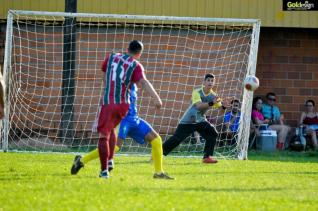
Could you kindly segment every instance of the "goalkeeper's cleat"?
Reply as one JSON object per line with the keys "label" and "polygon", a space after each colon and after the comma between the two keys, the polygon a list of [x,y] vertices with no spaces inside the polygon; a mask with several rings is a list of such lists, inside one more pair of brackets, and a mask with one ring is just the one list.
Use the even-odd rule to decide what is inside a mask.
{"label": "goalkeeper's cleat", "polygon": [[71,169],[71,174],[73,175],[77,174],[79,170],[83,167],[84,167],[84,164],[81,160],[82,156],[80,155],[76,155]]}
{"label": "goalkeeper's cleat", "polygon": [[114,160],[112,159],[108,161],[108,170],[109,172],[113,170],[114,168]]}
{"label": "goalkeeper's cleat", "polygon": [[163,173],[155,173],[153,176],[154,179],[164,179],[169,180],[173,180],[176,179],[170,176],[166,173],[162,172]]}
{"label": "goalkeeper's cleat", "polygon": [[109,171],[108,170],[104,170],[103,172],[102,170],[99,176],[101,178],[108,179],[109,177]]}
{"label": "goalkeeper's cleat", "polygon": [[203,158],[202,162],[208,164],[214,164],[218,162],[217,160],[212,158],[213,157],[205,157],[207,158]]}

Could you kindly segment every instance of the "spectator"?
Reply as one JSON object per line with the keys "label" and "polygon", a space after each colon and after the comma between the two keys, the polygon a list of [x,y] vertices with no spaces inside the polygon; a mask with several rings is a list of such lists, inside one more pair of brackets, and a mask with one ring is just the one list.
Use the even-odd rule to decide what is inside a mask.
{"label": "spectator", "polygon": [[284,117],[281,113],[279,109],[275,104],[276,100],[276,96],[275,93],[270,92],[266,94],[267,103],[262,105],[262,113],[264,116],[264,118],[268,120],[268,123],[271,127],[271,129],[277,131],[278,135],[278,140],[277,147],[280,151],[284,148],[284,144],[286,140],[286,138],[290,130],[290,127],[284,124]]}
{"label": "spectator", "polygon": [[231,145],[233,141],[235,141],[234,139],[236,134],[237,134],[239,127],[239,125],[241,113],[239,109],[240,107],[240,101],[236,99],[235,99],[231,101],[231,111],[226,112],[224,115],[223,121],[224,123],[224,135],[226,139],[231,139]]}
{"label": "spectator", "polygon": [[[254,123],[258,126],[262,124],[267,124],[270,126],[268,127],[270,130],[274,130],[276,131],[278,135],[278,139],[276,147],[279,150],[283,150],[285,141],[289,130],[289,127],[283,124],[273,124],[274,122],[273,118],[266,118],[264,115],[264,108],[267,109],[267,107],[263,103],[263,99],[259,97],[255,97],[253,101],[252,119]],[[280,117],[280,116],[276,114],[279,113],[279,109],[275,106],[276,116],[272,115],[275,117],[279,119]],[[274,105],[270,105],[270,109],[274,110]],[[274,96],[272,94],[272,92],[270,96]],[[281,119],[280,119],[280,123],[282,123]]]}
{"label": "spectator", "polygon": [[299,120],[300,125],[306,126],[305,127],[305,132],[306,134],[311,136],[311,140],[315,150],[317,150],[317,136],[316,132],[318,129],[318,114],[315,110],[315,102],[312,100],[307,100],[305,104],[306,110],[306,111],[301,113],[300,122]]}
{"label": "spectator", "polygon": [[275,94],[270,92],[271,93],[267,93],[266,98],[267,99],[267,103],[264,103],[262,107],[262,113],[265,119],[267,119],[269,124],[282,124],[283,126],[283,119],[284,121],[283,114],[282,116],[279,109],[276,105],[275,107],[276,97],[276,95]]}

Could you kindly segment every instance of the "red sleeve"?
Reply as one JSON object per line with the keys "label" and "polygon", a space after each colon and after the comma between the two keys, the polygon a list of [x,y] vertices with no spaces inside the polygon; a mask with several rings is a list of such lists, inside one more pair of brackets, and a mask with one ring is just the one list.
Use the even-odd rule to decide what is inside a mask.
{"label": "red sleeve", "polygon": [[143,66],[139,63],[138,62],[137,66],[136,66],[131,78],[132,83],[133,82],[137,82],[142,79],[145,78],[144,74],[144,70]]}
{"label": "red sleeve", "polygon": [[110,56],[107,56],[104,61],[102,65],[101,70],[104,72],[106,72],[106,68],[108,63],[109,57]]}

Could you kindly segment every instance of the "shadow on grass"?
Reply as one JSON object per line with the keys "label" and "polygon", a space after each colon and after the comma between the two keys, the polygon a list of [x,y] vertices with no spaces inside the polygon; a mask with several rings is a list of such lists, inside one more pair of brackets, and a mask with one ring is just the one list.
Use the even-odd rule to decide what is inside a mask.
{"label": "shadow on grass", "polygon": [[[240,188],[236,187],[224,188],[202,187],[196,187],[174,188],[170,187],[150,188],[144,188],[143,186],[143,190],[148,189],[150,190],[148,191],[164,191],[162,190],[169,191],[176,191],[185,192],[190,191],[209,192],[264,192],[285,191],[289,189],[287,188]],[[131,191],[134,191],[134,189],[140,189],[138,188],[132,188],[133,190]]]}
{"label": "shadow on grass", "polygon": [[275,152],[271,152],[273,153],[268,152],[254,151],[253,150],[248,152],[248,158],[249,160],[262,161],[273,161],[288,162],[307,163],[318,163],[318,152],[295,152],[289,151]]}
{"label": "shadow on grass", "polygon": [[[299,176],[304,175],[302,176],[309,175],[314,175],[314,176],[318,175],[318,172],[314,171],[243,171],[239,172],[235,171],[231,172],[227,171],[225,172],[213,172],[213,175],[231,175],[235,176],[240,175],[261,175],[265,174],[282,175],[297,175]],[[201,173],[202,176],[204,174],[209,175],[208,173]]]}
{"label": "shadow on grass", "polygon": [[[248,152],[248,160],[257,161],[275,161],[286,162],[307,163],[318,163],[318,152],[294,152],[290,151],[274,152],[265,152],[252,150]],[[196,165],[196,164],[200,165],[202,161],[202,160],[201,156],[195,157],[180,157],[176,156],[176,158],[173,153],[171,156],[165,156],[164,159],[165,159],[164,163],[165,166],[174,165],[174,163],[170,161],[172,160],[170,159],[179,159],[178,165]],[[122,164],[147,164],[147,163],[151,164],[153,163],[149,162],[150,157],[146,156],[141,160],[137,160],[126,162],[128,161],[119,162]],[[223,158],[216,158],[219,159],[222,163]],[[180,160],[184,160],[184,162],[180,163]]]}
{"label": "shadow on grass", "polygon": [[116,164],[124,165],[139,164],[148,164],[153,165],[153,163],[148,159],[150,158],[145,158],[145,160],[134,160],[130,161],[124,160],[126,161],[120,161],[116,160],[116,162],[115,160]]}
{"label": "shadow on grass", "polygon": [[[164,161],[164,166],[176,166],[174,165],[183,166],[189,166],[198,165],[202,165],[201,160],[201,159],[196,158],[192,158],[194,159],[190,161],[184,161],[182,164],[179,160],[177,164],[171,160],[167,161],[169,160]],[[154,166],[153,161],[148,160],[150,159],[147,159],[143,160],[136,160],[130,161],[124,160],[126,161],[114,161],[119,165],[125,165],[142,164],[147,164],[152,166],[153,164]],[[186,158],[180,158],[181,160]],[[174,158],[172,159],[177,159],[175,158]]]}
{"label": "shadow on grass", "polygon": [[36,180],[37,181],[42,181],[44,177],[45,178],[57,178],[57,179],[61,178],[71,180],[77,180],[82,181],[84,177],[89,179],[93,179],[98,178],[98,177],[97,173],[95,176],[87,175],[81,175],[83,176],[76,175],[72,175],[69,173],[64,172],[62,173],[53,172],[49,173],[47,172],[39,172],[31,174],[27,172],[18,172],[20,173],[14,172],[0,172],[0,182],[11,181],[26,181],[28,182]]}

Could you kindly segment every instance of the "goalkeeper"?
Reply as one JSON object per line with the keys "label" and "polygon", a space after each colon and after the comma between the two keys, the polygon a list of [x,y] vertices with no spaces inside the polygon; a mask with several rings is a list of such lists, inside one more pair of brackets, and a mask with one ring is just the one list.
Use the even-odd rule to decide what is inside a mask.
{"label": "goalkeeper", "polygon": [[[140,144],[144,144],[146,141],[150,143],[152,147],[152,154],[155,171],[153,178],[158,179],[174,179],[167,174],[163,171],[162,162],[162,142],[161,138],[147,122],[138,116],[136,105],[137,97],[137,88],[135,84],[130,87],[130,105],[127,116],[122,120],[119,126],[119,130],[117,136],[119,144],[123,142],[127,136],[131,137],[134,141]],[[71,174],[77,174],[80,169],[88,162],[99,157],[98,149],[96,149],[91,152],[83,156],[77,155],[74,160],[71,170]],[[108,163],[108,171],[113,170],[114,166],[114,162],[113,157],[110,157]],[[115,150],[119,150],[118,145]]]}
{"label": "goalkeeper", "polygon": [[212,157],[218,134],[214,126],[209,123],[205,117],[205,113],[211,108],[223,108],[225,111],[226,107],[222,103],[220,98],[217,95],[212,89],[214,84],[214,75],[210,74],[206,74],[204,78],[203,87],[199,89],[194,90],[192,94],[192,98],[191,103],[189,107],[181,119],[174,134],[163,144],[163,154],[166,156],[175,148],[187,137],[196,131],[206,140],[205,143],[204,150],[203,163],[217,163],[217,160]]}

